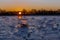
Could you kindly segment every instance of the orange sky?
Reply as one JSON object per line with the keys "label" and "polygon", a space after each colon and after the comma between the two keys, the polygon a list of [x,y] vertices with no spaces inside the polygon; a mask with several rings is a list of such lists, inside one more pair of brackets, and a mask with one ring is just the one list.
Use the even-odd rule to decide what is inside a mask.
{"label": "orange sky", "polygon": [[60,0],[0,0],[0,7],[1,9],[10,10],[21,11],[23,9],[28,9],[26,10],[33,9],[42,9],[42,8],[47,10],[50,9],[54,9],[52,10],[59,9],[60,9]]}

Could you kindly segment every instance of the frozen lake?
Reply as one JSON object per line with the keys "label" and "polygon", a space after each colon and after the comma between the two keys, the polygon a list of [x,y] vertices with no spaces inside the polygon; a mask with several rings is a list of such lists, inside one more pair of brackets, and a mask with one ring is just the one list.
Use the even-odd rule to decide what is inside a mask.
{"label": "frozen lake", "polygon": [[[17,17],[19,16],[0,16],[0,40],[60,40],[60,16],[24,16],[21,18],[26,19],[28,26],[28,30],[27,28],[28,32],[27,30],[28,33],[22,32],[21,34],[19,30],[19,29],[16,28],[16,26],[22,21]],[[22,37],[24,36],[25,34],[25,37]],[[18,36],[21,35],[22,35],[22,36]],[[24,33],[24,34],[23,35],[23,33]]]}

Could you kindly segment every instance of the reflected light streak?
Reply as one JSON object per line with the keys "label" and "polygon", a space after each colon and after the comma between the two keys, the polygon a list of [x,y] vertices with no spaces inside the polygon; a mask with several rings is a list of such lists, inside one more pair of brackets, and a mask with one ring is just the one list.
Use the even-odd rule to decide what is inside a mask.
{"label": "reflected light streak", "polygon": [[18,19],[22,19],[22,16],[18,16]]}

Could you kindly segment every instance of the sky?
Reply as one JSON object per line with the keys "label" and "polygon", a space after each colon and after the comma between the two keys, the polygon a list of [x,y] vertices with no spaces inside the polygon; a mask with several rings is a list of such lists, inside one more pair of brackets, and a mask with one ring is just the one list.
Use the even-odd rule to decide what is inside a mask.
{"label": "sky", "polygon": [[60,0],[0,0],[0,8],[3,9],[8,10],[12,10],[19,11],[23,9],[29,10],[30,9],[48,9],[46,10],[50,9],[57,10],[55,9],[60,9]]}

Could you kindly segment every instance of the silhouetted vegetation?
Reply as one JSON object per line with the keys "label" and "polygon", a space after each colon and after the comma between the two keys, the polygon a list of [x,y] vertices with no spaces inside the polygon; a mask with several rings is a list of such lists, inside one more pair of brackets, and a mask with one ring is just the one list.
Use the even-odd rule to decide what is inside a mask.
{"label": "silhouetted vegetation", "polygon": [[[28,11],[24,9],[20,12],[23,13],[21,15],[60,15],[60,9],[56,10],[40,10],[32,9],[29,11]],[[21,11],[7,11],[0,9],[0,16],[6,16],[4,15],[10,16],[15,15],[19,15],[18,13]]]}

